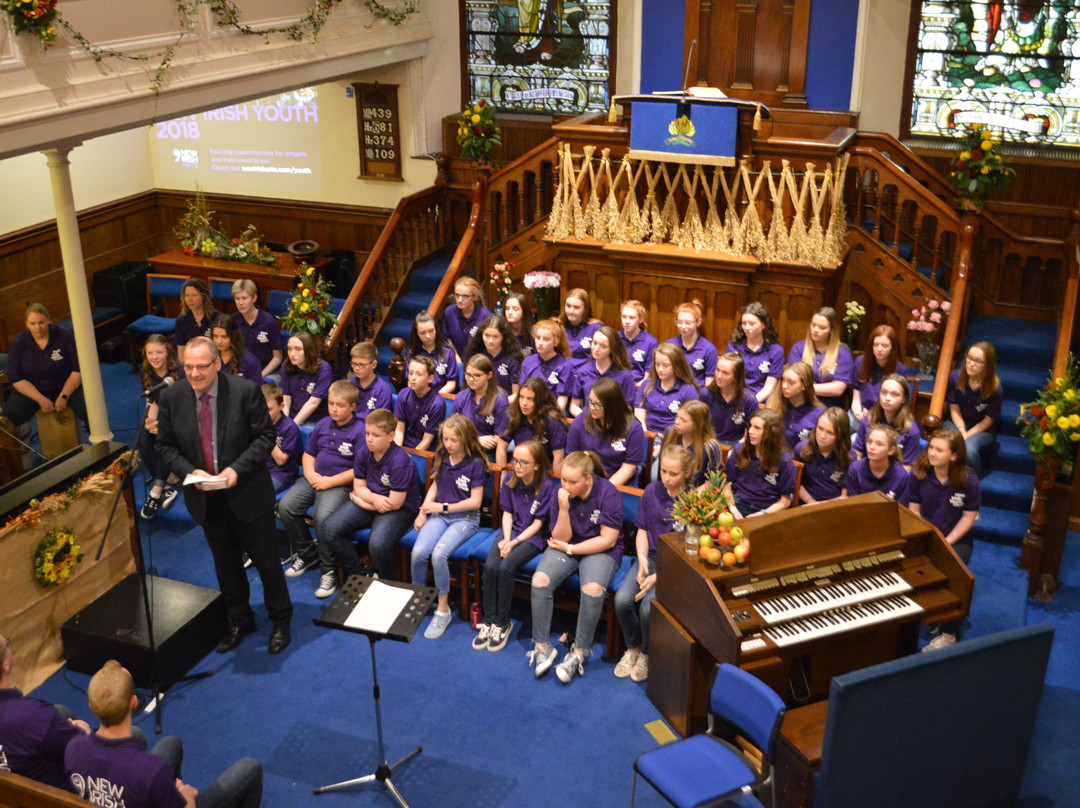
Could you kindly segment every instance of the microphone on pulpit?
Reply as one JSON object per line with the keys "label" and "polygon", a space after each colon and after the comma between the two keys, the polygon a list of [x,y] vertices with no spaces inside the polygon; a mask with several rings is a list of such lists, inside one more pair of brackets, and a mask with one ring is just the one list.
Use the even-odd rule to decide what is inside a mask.
{"label": "microphone on pulpit", "polygon": [[175,380],[171,377],[167,377],[157,384],[143,391],[140,397],[145,397],[157,392],[173,384]]}

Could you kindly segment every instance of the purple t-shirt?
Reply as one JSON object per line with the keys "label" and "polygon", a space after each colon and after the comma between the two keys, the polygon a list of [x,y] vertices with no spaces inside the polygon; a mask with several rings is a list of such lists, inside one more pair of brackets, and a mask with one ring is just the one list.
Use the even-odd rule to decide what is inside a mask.
{"label": "purple t-shirt", "polygon": [[449,381],[458,382],[458,364],[456,355],[453,348],[447,345],[440,350],[429,352],[422,349],[418,351],[409,351],[406,355],[406,367],[413,356],[428,356],[435,362],[435,373],[432,383],[433,389],[440,390]]}
{"label": "purple t-shirt", "polygon": [[389,382],[376,375],[368,387],[361,387],[357,377],[353,376],[348,379],[358,388],[359,393],[356,405],[354,409],[354,415],[359,419],[363,420],[371,412],[377,409],[385,409],[393,411],[393,389]]}
{"label": "purple t-shirt", "polygon": [[[233,374],[249,380],[259,385],[263,384],[262,367],[257,358],[250,353],[246,351],[241,357],[239,362],[238,373]],[[223,366],[227,367],[224,361]]]}
{"label": "purple t-shirt", "polygon": [[665,391],[659,383],[646,393],[644,385],[637,395],[636,407],[645,410],[645,425],[647,429],[662,434],[668,431],[674,423],[675,415],[684,402],[700,399],[699,391],[693,385],[676,379],[674,385]]}
{"label": "purple t-shirt", "polygon": [[[812,366],[814,383],[823,383],[837,381],[841,381],[850,386],[854,381],[854,365],[851,352],[847,345],[840,343],[837,358],[836,367],[834,373],[828,376],[822,375],[820,368],[826,352],[815,352]],[[806,340],[800,340],[793,345],[788,357],[788,363],[801,362]],[[817,396],[825,407],[836,406],[842,406],[844,395],[838,396]]]}
{"label": "purple t-shirt", "polygon": [[749,349],[744,340],[738,347],[729,341],[725,351],[734,351],[740,354],[744,362],[745,378],[745,388],[756,394],[765,386],[768,377],[778,378],[782,375],[784,364],[784,353],[782,347],[776,343],[764,345],[756,351]]}
{"label": "purple t-shirt", "polygon": [[943,536],[947,536],[955,527],[962,517],[965,511],[978,511],[981,506],[981,488],[978,476],[968,470],[963,487],[958,491],[953,491],[948,480],[943,483],[938,480],[935,472],[930,468],[925,479],[920,480],[912,475],[910,482],[910,502],[919,504],[921,516],[940,530]]}
{"label": "purple t-shirt", "polygon": [[[911,466],[917,461],[921,453],[921,441],[920,429],[912,418],[909,427],[904,433],[898,433],[898,443],[903,459],[904,465]],[[860,423],[853,443],[853,449],[864,456],[866,452],[866,437],[871,426],[868,418]]]}
{"label": "purple t-shirt", "polygon": [[557,498],[558,484],[549,477],[541,484],[539,493],[534,493],[533,487],[518,483],[514,488],[504,483],[500,489],[500,506],[504,513],[511,513],[511,539],[516,538],[538,519],[543,523],[540,530],[526,541],[541,551],[545,549],[550,532],[550,520],[553,512],[557,514]]}
{"label": "purple t-shirt", "polygon": [[260,364],[260,370],[268,364],[273,358],[273,351],[278,350],[284,353],[285,343],[279,325],[274,317],[268,311],[258,309],[253,323],[248,324],[241,312],[234,312],[232,316],[237,322],[243,339],[245,350],[254,357]]}
{"label": "purple t-shirt", "polygon": [[328,416],[328,400],[329,388],[333,380],[333,374],[330,365],[324,360],[320,360],[317,372],[309,373],[294,367],[294,372],[289,372],[287,368],[281,375],[280,383],[284,395],[291,397],[290,413],[294,418],[309,398],[314,397],[321,399],[319,406],[308,418],[308,423],[316,422],[320,419]]}
{"label": "purple t-shirt", "polygon": [[646,531],[648,536],[649,555],[653,557],[657,553],[659,536],[677,530],[676,522],[672,516],[674,500],[660,481],[654,481],[645,487],[638,509],[635,526]]}
{"label": "purple t-shirt", "polygon": [[726,464],[725,471],[734,493],[740,501],[756,510],[763,510],[780,500],[782,496],[793,496],[796,482],[796,472],[791,454],[785,451],[781,457],[776,471],[766,473],[762,470],[755,449],[750,448],[751,462],[746,468],[740,469],[736,462],[738,452],[743,445],[739,443],[730,453]]}
{"label": "purple t-shirt", "polygon": [[647,444],[641,424],[634,418],[630,418],[630,428],[628,434],[621,438],[607,439],[600,435],[592,435],[585,427],[585,418],[588,411],[584,411],[576,417],[570,428],[566,445],[567,454],[577,451],[595,451],[600,458],[606,473],[610,476],[617,472],[625,463],[640,466],[645,460],[646,448]]}
{"label": "purple t-shirt", "polygon": [[631,340],[627,338],[624,330],[618,332],[626,348],[631,365],[631,370],[636,384],[640,384],[651,366],[654,352],[658,344],[658,340],[651,334],[642,330]]}
{"label": "purple t-shirt", "polygon": [[[151,388],[159,384],[169,375],[167,370],[165,374],[159,375],[151,367],[150,371],[151,377]],[[147,396],[147,404],[157,403],[164,388],[153,392]],[[174,382],[186,378],[182,367],[178,365],[177,374],[174,378]]]}
{"label": "purple t-shirt", "polygon": [[476,427],[479,436],[498,436],[505,433],[509,424],[508,403],[506,396],[502,393],[501,389],[497,391],[495,404],[491,414],[487,416],[478,415],[479,407],[471,390],[466,389],[455,396],[451,414],[461,414],[473,421]]}
{"label": "purple t-shirt", "polygon": [[710,407],[715,435],[719,442],[728,445],[732,445],[743,440],[747,426],[752,415],[760,409],[760,405],[753,393],[745,387],[741,404],[733,400],[728,403],[717,390],[707,389],[703,391],[702,398]]}
{"label": "purple t-shirt", "polygon": [[574,365],[569,359],[557,353],[549,360],[544,360],[537,354],[533,354],[525,358],[521,367],[520,382],[524,383],[527,379],[534,377],[540,378],[550,386],[555,396],[570,396],[573,391],[575,379]]}
{"label": "purple t-shirt", "polygon": [[511,395],[513,385],[519,382],[521,363],[505,352],[496,357],[492,357],[487,351],[480,352],[492,361],[495,377],[500,387],[507,395]]}
{"label": "purple t-shirt", "polygon": [[175,328],[170,340],[174,347],[183,347],[191,339],[197,336],[211,337],[211,323],[220,313],[213,309],[208,312],[204,312],[204,317],[197,321],[190,311],[175,317]]}
{"label": "purple t-shirt", "polygon": [[691,454],[695,471],[691,482],[693,486],[701,486],[706,482],[708,473],[722,470],[724,468],[723,451],[718,442],[703,444],[703,452],[706,457],[704,467],[699,470],[698,464],[699,460],[696,455],[693,445],[680,444]]}
{"label": "purple t-shirt", "polygon": [[328,416],[319,421],[311,431],[305,451],[315,459],[314,465],[316,473],[325,476],[334,476],[350,469],[353,465],[356,453],[360,447],[365,445],[365,435],[364,422],[353,417],[345,424],[339,426]]}
{"label": "purple t-shirt", "polygon": [[92,734],[76,738],[68,745],[65,756],[65,763],[70,789],[93,805],[123,806],[123,808],[184,808],[186,801],[176,786],[176,777],[163,759],[145,750],[143,742],[135,738],[111,739]]}
{"label": "purple t-shirt", "polygon": [[416,467],[412,457],[404,449],[393,442],[381,458],[377,461],[364,444],[357,453],[353,467],[355,478],[365,480],[370,491],[378,496],[388,496],[393,491],[404,491],[406,495],[401,510],[418,513],[422,499],[418,483]]}
{"label": "purple t-shirt", "polygon": [[799,443],[808,439],[815,429],[818,420],[825,409],[822,405],[816,406],[809,402],[805,402],[797,407],[789,405],[784,416],[783,422],[786,440],[789,447],[794,447]]}
{"label": "purple t-shirt", "polygon": [[[860,400],[863,410],[869,410],[878,399],[881,382],[885,375],[880,365],[875,361],[868,382],[859,382],[858,379],[865,360],[865,355],[861,354],[855,358],[853,366],[853,383],[860,394]],[[895,372],[906,377],[910,372],[910,368],[898,361]]]}
{"label": "purple t-shirt", "polygon": [[880,491],[904,506],[909,503],[911,477],[902,464],[891,459],[888,468],[883,476],[877,477],[870,471],[868,457],[852,462],[844,478],[843,486],[849,496],[876,491]]}
{"label": "purple t-shirt", "polygon": [[706,382],[714,377],[718,356],[718,352],[716,346],[699,333],[697,339],[691,347],[687,348],[684,344],[681,336],[676,336],[668,340],[667,343],[678,346],[685,353],[687,362],[696,378],[699,386],[704,386]]}
{"label": "purple t-shirt", "polygon": [[816,501],[824,501],[837,498],[841,495],[845,471],[840,468],[839,455],[834,451],[828,457],[815,453],[804,462],[801,485]]}
{"label": "purple t-shirt", "polygon": [[592,361],[591,348],[592,337],[604,324],[598,321],[590,323],[583,323],[576,326],[567,323],[563,324],[571,352],[571,360],[575,369],[584,364]]}
{"label": "purple t-shirt", "polygon": [[1000,421],[1004,392],[1003,387],[999,384],[996,391],[987,398],[982,398],[982,389],[973,390],[965,384],[965,389],[961,391],[958,386],[959,369],[950,373],[946,399],[946,405],[958,404],[966,428],[971,428],[988,416],[993,420],[995,429]]}
{"label": "purple t-shirt", "polygon": [[482,305],[478,304],[474,306],[472,317],[467,318],[463,315],[456,303],[451,303],[445,310],[443,325],[443,333],[450,341],[459,356],[464,356],[468,346],[469,341],[476,332],[479,325],[485,318],[491,316],[491,312]]}
{"label": "purple t-shirt", "polygon": [[445,399],[440,395],[435,387],[431,387],[425,396],[419,398],[411,388],[404,388],[399,395],[395,409],[396,418],[405,424],[403,444],[406,448],[414,448],[419,444],[425,434],[437,435],[439,426],[446,417]]}
{"label": "purple t-shirt", "polygon": [[267,459],[267,466],[271,476],[283,486],[288,487],[294,483],[299,473],[299,465],[303,452],[303,442],[300,429],[290,417],[283,414],[275,425],[277,447],[288,455],[288,459],[284,465],[278,465],[272,456]]}
{"label": "purple t-shirt", "polygon": [[572,398],[579,399],[585,404],[592,386],[601,378],[610,378],[618,384],[627,404],[632,406],[636,396],[636,389],[632,373],[628,370],[621,370],[612,363],[604,373],[599,372],[594,362],[590,361],[579,366],[576,371],[576,377],[573,389]]}
{"label": "purple t-shirt", "polygon": [[28,329],[23,331],[10,341],[7,373],[9,381],[13,383],[25,380],[33,384],[43,396],[55,401],[60,394],[70,374],[80,370],[74,335],[68,330],[49,324],[48,341],[44,350],[40,349]]}
{"label": "purple t-shirt", "polygon": [[[622,531],[623,519],[622,494],[610,481],[602,477],[593,475],[593,482],[591,490],[585,498],[571,497],[569,503],[569,519],[572,531],[571,544],[577,544],[585,540],[599,536],[603,527],[612,527]],[[621,536],[613,548],[605,552],[618,563],[622,561],[623,550]],[[550,523],[553,527],[558,519],[559,510],[558,497],[554,496],[551,509]]]}
{"label": "purple t-shirt", "polygon": [[487,474],[483,460],[479,457],[465,456],[459,464],[452,465],[448,458],[443,462],[436,478],[436,501],[442,503],[455,503],[468,499],[474,487],[484,487]]}
{"label": "purple t-shirt", "polygon": [[[558,450],[565,450],[567,441],[567,430],[561,419],[548,415],[545,420],[542,444],[549,460],[553,460],[554,452]],[[513,432],[503,436],[508,443],[512,443],[516,446],[535,438],[536,432],[532,423],[526,418],[522,417],[517,427]]]}
{"label": "purple t-shirt", "polygon": [[37,781],[60,788],[68,787],[64,766],[65,750],[71,740],[83,734],[80,730],[59,714],[53,705],[35,698],[26,697],[16,688],[0,689],[0,770],[8,770]]}

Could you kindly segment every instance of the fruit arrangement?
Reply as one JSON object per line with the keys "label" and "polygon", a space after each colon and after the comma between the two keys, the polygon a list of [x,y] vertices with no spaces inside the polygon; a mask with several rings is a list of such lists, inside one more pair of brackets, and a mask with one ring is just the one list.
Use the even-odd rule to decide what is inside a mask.
{"label": "fruit arrangement", "polygon": [[709,564],[718,565],[725,569],[744,565],[750,556],[750,541],[740,526],[736,525],[730,512],[725,511],[718,516],[718,524],[703,532],[699,540],[699,556]]}

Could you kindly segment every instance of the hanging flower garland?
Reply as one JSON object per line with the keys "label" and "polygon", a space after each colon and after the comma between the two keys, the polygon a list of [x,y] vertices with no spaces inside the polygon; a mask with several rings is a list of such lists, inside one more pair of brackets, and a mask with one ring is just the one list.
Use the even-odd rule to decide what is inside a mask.
{"label": "hanging flower garland", "polygon": [[56,39],[55,25],[58,14],[56,7],[57,0],[0,0],[0,9],[8,13],[11,18],[16,33],[27,32],[38,38],[46,50]]}
{"label": "hanging flower garland", "polygon": [[58,586],[62,584],[69,578],[75,567],[82,559],[81,545],[75,533],[69,528],[55,528],[50,530],[36,548],[33,561],[33,574],[36,582],[43,587]]}

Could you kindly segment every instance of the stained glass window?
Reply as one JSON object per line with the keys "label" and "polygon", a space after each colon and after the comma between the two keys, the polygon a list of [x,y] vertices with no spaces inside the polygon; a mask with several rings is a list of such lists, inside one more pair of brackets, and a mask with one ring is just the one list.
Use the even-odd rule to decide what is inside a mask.
{"label": "stained glass window", "polygon": [[922,0],[917,46],[910,126],[911,135],[952,135],[961,124],[980,122],[1001,133],[1004,140],[1080,147],[1080,59],[1074,57],[1074,49],[1080,55],[1080,0],[1007,0],[936,2]]}
{"label": "stained glass window", "polygon": [[504,111],[574,114],[607,109],[614,47],[614,0],[466,0],[467,72],[469,103],[487,99]]}

